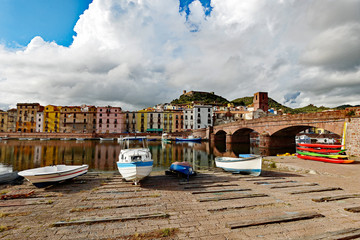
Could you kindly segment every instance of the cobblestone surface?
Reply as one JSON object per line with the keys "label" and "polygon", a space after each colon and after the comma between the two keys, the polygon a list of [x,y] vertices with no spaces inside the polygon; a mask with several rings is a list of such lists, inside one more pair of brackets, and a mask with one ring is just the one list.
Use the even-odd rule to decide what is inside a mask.
{"label": "cobblestone surface", "polygon": [[[178,229],[177,233],[166,239],[300,239],[309,237],[314,239],[322,233],[360,227],[360,213],[346,212],[345,208],[360,206],[360,198],[351,198],[326,202],[316,202],[311,199],[343,195],[360,194],[360,162],[349,165],[340,165],[301,160],[294,157],[265,157],[265,163],[276,162],[276,168],[264,170],[260,177],[254,177],[227,173],[219,170],[201,172],[187,183],[181,184],[183,180],[160,173],[154,173],[137,186],[122,181],[118,173],[89,173],[74,180],[44,189],[37,189],[27,182],[16,186],[0,186],[2,194],[11,191],[30,191],[35,190],[35,194],[27,198],[0,200],[0,239],[127,239],[135,234],[148,234],[153,231],[169,228]],[[229,223],[272,218],[276,216],[289,216],[308,212],[315,212],[325,216],[313,219],[277,223],[231,229],[226,225]],[[292,192],[327,188],[336,187],[343,190],[297,194],[291,194]],[[118,219],[107,222],[94,222],[90,224],[75,224],[75,220],[99,220],[108,218]],[[235,197],[265,193],[268,196],[231,199]],[[232,192],[213,192],[226,189],[250,189],[246,191]],[[224,200],[200,202],[200,199],[217,197]],[[141,218],[155,212],[164,216],[153,218]],[[56,227],[52,224],[62,221],[71,224]],[[285,188],[271,188],[275,186],[289,186]],[[200,194],[192,194],[196,191],[204,191]],[[139,217],[126,220],[124,217]],[[319,185],[307,185],[310,183],[316,183]],[[212,193],[206,193],[206,189]]]}

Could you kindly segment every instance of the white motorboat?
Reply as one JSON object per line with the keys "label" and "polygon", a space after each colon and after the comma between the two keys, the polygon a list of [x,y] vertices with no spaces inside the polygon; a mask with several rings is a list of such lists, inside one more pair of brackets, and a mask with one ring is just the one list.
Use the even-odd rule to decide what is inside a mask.
{"label": "white motorboat", "polygon": [[55,184],[62,181],[74,178],[87,173],[88,169],[88,165],[84,164],[85,165],[59,165],[49,166],[31,169],[25,170],[18,173],[19,175],[24,177],[30,182],[37,187],[44,187]]}
{"label": "white motorboat", "polygon": [[222,168],[226,171],[243,174],[247,174],[255,176],[259,176],[261,174],[262,158],[260,155],[246,154],[240,154],[238,158],[230,157],[216,157],[215,159],[216,167]]}
{"label": "white motorboat", "polygon": [[114,138],[100,138],[101,143],[102,142],[107,141],[114,141]]}
{"label": "white motorboat", "polygon": [[142,144],[142,148],[130,148],[130,141],[135,139],[130,137],[128,138],[122,138],[122,150],[120,151],[119,158],[117,165],[119,172],[126,181],[132,181],[136,184],[142,179],[149,175],[151,173],[153,165],[153,161],[150,150],[147,147],[147,143],[146,138],[138,138],[135,140],[141,140]]}

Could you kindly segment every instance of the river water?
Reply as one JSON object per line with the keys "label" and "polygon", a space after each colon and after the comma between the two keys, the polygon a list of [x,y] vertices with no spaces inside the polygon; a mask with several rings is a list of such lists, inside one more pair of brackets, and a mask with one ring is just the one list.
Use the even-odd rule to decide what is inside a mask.
{"label": "river water", "polygon": [[[109,141],[103,142],[95,140],[78,141],[74,140],[49,140],[45,141],[37,140],[2,140],[0,143],[0,168],[12,168],[13,171],[19,171],[32,168],[61,164],[74,165],[89,164],[89,171],[117,171],[116,163],[121,149],[121,145],[115,141]],[[208,142],[196,143],[163,143],[160,141],[150,141],[148,145],[154,160],[153,171],[159,171],[168,169],[172,162],[179,161],[186,161],[192,163],[195,170],[204,169],[212,169],[215,165],[214,160],[216,156],[237,156],[241,153],[263,154],[256,144],[226,144],[223,142],[212,144]],[[291,149],[282,149],[272,153],[267,151],[266,155],[275,155],[278,153],[291,152]]]}

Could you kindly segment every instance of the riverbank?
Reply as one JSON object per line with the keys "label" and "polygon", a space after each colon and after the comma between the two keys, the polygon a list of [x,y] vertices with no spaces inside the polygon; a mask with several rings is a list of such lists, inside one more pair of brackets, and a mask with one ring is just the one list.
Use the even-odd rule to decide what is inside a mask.
{"label": "riverbank", "polygon": [[316,239],[327,233],[327,238],[331,239],[330,235],[343,236],[354,236],[360,232],[354,229],[360,225],[360,213],[355,211],[360,205],[359,177],[360,173],[360,163],[345,165],[338,165],[302,160],[290,157],[264,157],[265,167],[260,177],[254,177],[227,173],[218,169],[202,171],[188,182],[171,176],[167,176],[162,172],[153,172],[139,187],[123,181],[117,172],[91,172],[72,181],[44,189],[37,189],[27,182],[16,186],[0,186],[1,196],[16,194],[21,197],[16,199],[0,200],[0,239],[155,239]]}

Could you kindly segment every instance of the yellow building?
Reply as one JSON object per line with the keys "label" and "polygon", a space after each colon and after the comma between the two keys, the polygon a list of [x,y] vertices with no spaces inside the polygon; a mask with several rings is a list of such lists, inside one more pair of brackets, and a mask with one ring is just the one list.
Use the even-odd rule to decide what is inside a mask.
{"label": "yellow building", "polygon": [[136,113],[136,131],[139,132],[146,132],[147,128],[147,122],[148,124],[147,117],[148,117],[147,114],[149,110],[145,109],[146,110],[141,110]]}
{"label": "yellow building", "polygon": [[45,106],[43,111],[44,113],[44,127],[43,132],[59,132],[60,130],[60,113],[61,107],[56,106],[52,105],[49,105]]}
{"label": "yellow building", "polygon": [[5,132],[9,131],[7,130],[8,120],[8,113],[1,110],[0,111],[0,132]]}

